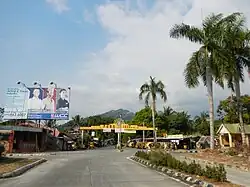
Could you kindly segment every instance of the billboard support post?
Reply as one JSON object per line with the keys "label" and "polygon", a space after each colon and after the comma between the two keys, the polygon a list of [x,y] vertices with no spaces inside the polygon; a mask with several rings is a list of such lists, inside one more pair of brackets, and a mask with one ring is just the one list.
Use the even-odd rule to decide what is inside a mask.
{"label": "billboard support post", "polygon": [[[28,89],[28,88],[25,83],[21,82],[21,81],[18,81],[17,84],[20,85],[25,88]],[[17,125],[18,124],[18,119],[15,120],[15,125]],[[25,125],[26,119],[23,119],[23,121]],[[23,103],[23,110],[24,110],[24,103]],[[25,100],[25,95],[24,95],[24,100]],[[25,101],[24,101],[25,102]]]}
{"label": "billboard support post", "polygon": [[[53,136],[55,136],[55,130],[56,118],[53,123]],[[50,85],[54,85],[55,89],[57,89],[57,83],[56,83],[52,81],[51,83],[50,81]]]}

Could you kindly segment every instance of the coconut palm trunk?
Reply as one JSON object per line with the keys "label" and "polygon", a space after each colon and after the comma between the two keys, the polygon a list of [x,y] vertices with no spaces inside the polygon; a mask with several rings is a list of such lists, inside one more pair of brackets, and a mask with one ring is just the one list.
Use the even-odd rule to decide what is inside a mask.
{"label": "coconut palm trunk", "polygon": [[206,74],[207,88],[208,96],[209,110],[210,126],[210,148],[213,149],[214,149],[214,107],[213,90],[213,84],[211,70],[209,66],[207,66],[206,69]]}
{"label": "coconut palm trunk", "polygon": [[152,106],[152,117],[153,129],[153,133],[154,143],[156,143],[157,142],[156,135],[155,121],[155,117],[156,103],[155,99],[153,99]]}
{"label": "coconut palm trunk", "polygon": [[211,65],[209,63],[209,55],[207,47],[205,48],[205,52],[206,70],[206,81],[207,85],[208,99],[209,108],[210,128],[210,148],[213,149],[214,149],[214,107],[213,90],[213,81]]}
{"label": "coconut palm trunk", "polygon": [[240,99],[241,93],[240,88],[240,84],[239,80],[235,80],[235,91],[237,103],[237,108],[239,117],[240,127],[241,129],[242,143],[244,147],[247,145],[246,142],[247,144],[246,140],[245,129],[243,120],[242,111],[242,105]]}

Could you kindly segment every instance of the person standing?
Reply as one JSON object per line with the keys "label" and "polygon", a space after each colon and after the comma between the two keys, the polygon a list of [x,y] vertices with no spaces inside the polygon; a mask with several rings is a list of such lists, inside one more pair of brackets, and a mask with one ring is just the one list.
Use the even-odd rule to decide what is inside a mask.
{"label": "person standing", "polygon": [[28,100],[28,109],[31,110],[42,110],[43,108],[43,104],[41,99],[39,98],[40,94],[40,89],[35,88],[33,91],[33,97]]}
{"label": "person standing", "polygon": [[53,87],[49,87],[47,90],[47,94],[46,98],[43,99],[44,110],[47,112],[55,112],[55,108],[54,93],[54,89]]}
{"label": "person standing", "polygon": [[59,95],[60,93],[60,97],[57,102],[57,106],[56,109],[59,110],[68,110],[69,108],[69,101],[67,99],[67,93],[66,89],[61,89]]}

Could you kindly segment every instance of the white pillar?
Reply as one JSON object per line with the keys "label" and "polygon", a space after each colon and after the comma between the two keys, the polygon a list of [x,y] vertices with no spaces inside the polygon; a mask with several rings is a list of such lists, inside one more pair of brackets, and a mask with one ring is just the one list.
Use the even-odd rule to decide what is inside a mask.
{"label": "white pillar", "polygon": [[228,134],[229,138],[229,147],[233,147],[232,142],[232,136],[229,132]]}
{"label": "white pillar", "polygon": [[220,146],[223,147],[224,147],[222,136],[222,134],[219,135]]}
{"label": "white pillar", "polygon": [[84,131],[82,129],[81,134],[81,139],[82,149],[83,147],[83,141]]}

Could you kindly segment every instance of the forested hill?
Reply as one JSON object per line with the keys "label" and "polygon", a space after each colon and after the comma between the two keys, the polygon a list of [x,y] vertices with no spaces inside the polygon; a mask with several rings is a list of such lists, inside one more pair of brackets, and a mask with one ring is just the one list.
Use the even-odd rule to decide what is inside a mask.
{"label": "forested hill", "polygon": [[99,115],[99,116],[104,117],[108,117],[115,118],[115,119],[120,117],[121,114],[122,119],[125,120],[130,120],[128,121],[132,120],[132,119],[135,115],[134,113],[124,109],[120,109],[116,110],[112,110]]}

